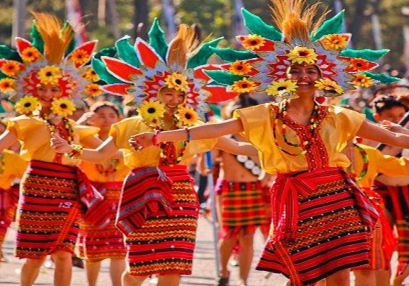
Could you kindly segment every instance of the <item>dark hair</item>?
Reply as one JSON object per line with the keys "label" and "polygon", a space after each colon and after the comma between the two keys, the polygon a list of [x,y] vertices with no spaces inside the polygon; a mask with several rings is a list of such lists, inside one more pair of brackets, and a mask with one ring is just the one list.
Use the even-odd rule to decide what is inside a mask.
{"label": "dark hair", "polygon": [[388,95],[382,95],[377,97],[372,101],[372,106],[373,110],[377,113],[381,113],[384,111],[391,109],[395,107],[401,107],[405,109],[406,112],[408,109],[405,104],[398,100],[396,96]]}
{"label": "dark hair", "polygon": [[103,102],[99,102],[90,107],[90,111],[92,112],[96,112],[100,109],[106,107],[112,108],[119,117],[121,114],[121,113],[118,107],[114,104],[110,102],[104,101]]}

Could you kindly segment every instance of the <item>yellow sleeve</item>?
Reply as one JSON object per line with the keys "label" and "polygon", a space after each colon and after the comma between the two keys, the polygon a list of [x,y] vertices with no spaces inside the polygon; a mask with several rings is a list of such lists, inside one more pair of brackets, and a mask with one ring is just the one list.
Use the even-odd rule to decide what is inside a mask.
{"label": "yellow sleeve", "polygon": [[[139,122],[137,119],[133,118],[127,118],[111,126],[109,134],[113,139],[113,141],[118,149],[129,148],[129,144],[128,142],[131,136],[138,133],[143,132],[138,130]],[[135,131],[140,131],[138,132]]]}
{"label": "yellow sleeve", "polygon": [[43,121],[28,117],[23,115],[24,116],[20,116],[10,119],[7,123],[7,130],[8,130],[16,135],[18,139],[24,141],[28,138],[32,138],[36,136],[41,136],[43,132],[48,130]]}
{"label": "yellow sleeve", "polygon": [[365,115],[342,107],[335,106],[334,111],[336,119],[336,128],[341,131],[340,138],[342,142],[346,142],[354,138],[365,119]]}
{"label": "yellow sleeve", "polygon": [[376,159],[377,169],[378,173],[381,173],[385,175],[392,176],[409,176],[409,158],[405,157],[398,158],[393,156],[385,155],[380,151],[374,148],[373,149],[375,150],[376,154]]}
{"label": "yellow sleeve", "polygon": [[75,125],[74,124],[73,129],[76,134],[78,134],[79,138],[80,141],[90,136],[94,136],[98,134],[99,130],[99,128],[90,126],[80,125]]}

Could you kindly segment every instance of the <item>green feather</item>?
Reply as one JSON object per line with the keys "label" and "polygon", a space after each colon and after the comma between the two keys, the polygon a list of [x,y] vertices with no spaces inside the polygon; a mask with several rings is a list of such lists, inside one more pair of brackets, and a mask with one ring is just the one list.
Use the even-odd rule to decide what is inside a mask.
{"label": "green feather", "polygon": [[7,76],[3,73],[0,71],[0,80],[4,78],[5,78],[9,77]]}
{"label": "green feather", "polygon": [[320,39],[322,37],[329,34],[338,34],[342,32],[343,28],[343,26],[344,10],[343,10],[333,17],[324,21],[322,25],[315,31],[312,34],[311,39],[312,41],[316,41]]}
{"label": "green feather", "polygon": [[37,48],[43,55],[44,51],[44,43],[42,38],[35,25],[33,23],[32,25],[30,34],[32,38],[32,42],[33,46]]}
{"label": "green feather", "polygon": [[114,47],[107,47],[100,50],[96,53],[95,52],[94,58],[98,59],[100,60],[102,56],[113,57],[117,56],[116,55],[117,49]]}
{"label": "green feather", "polygon": [[93,70],[97,73],[101,80],[102,80],[108,84],[120,83],[124,83],[118,79],[110,74],[108,70],[106,68],[102,61],[93,57],[91,63]]}
{"label": "green feather", "polygon": [[363,72],[361,73],[375,80],[380,82],[381,83],[385,84],[389,84],[401,81],[401,79],[396,77],[390,76],[383,74],[377,74],[369,72]]}
{"label": "green feather", "polygon": [[137,56],[135,49],[129,42],[129,36],[125,36],[120,39],[116,41],[115,46],[118,53],[118,57],[124,61],[135,67],[139,67],[141,64]]}
{"label": "green feather", "polygon": [[204,72],[215,81],[220,84],[225,85],[231,85],[236,81],[243,79],[244,76],[240,76],[234,75],[229,72],[225,71],[219,71],[205,70]]}
{"label": "green feather", "polygon": [[389,52],[389,49],[375,50],[368,49],[358,50],[350,49],[346,49],[342,51],[341,50],[340,55],[343,56],[353,58],[359,58],[374,62],[381,58],[382,57],[387,53]]}
{"label": "green feather", "polygon": [[224,61],[229,62],[233,62],[237,60],[245,60],[252,59],[257,57],[258,56],[253,53],[248,51],[234,50],[230,48],[215,48],[211,47],[211,50],[217,55]]}
{"label": "green feather", "polygon": [[22,62],[22,60],[17,51],[17,50],[6,45],[0,45],[0,58],[8,59],[9,60],[13,60],[17,61]]}
{"label": "green feather", "polygon": [[[75,37],[74,36],[68,47],[65,53],[66,57],[69,54],[75,49],[76,45]],[[63,27],[62,30],[63,32],[64,30],[65,29],[72,29],[71,25],[67,22],[65,22]]]}
{"label": "green feather", "polygon": [[282,33],[279,31],[273,26],[266,24],[260,17],[253,14],[244,8],[242,8],[242,14],[244,19],[244,23],[247,28],[251,31],[251,33],[259,35],[263,37],[274,41],[278,41],[282,40]]}
{"label": "green feather", "polygon": [[211,47],[216,47],[218,44],[223,38],[221,37],[219,38],[214,40],[206,43],[202,45],[194,56],[188,60],[187,67],[188,68],[194,68],[203,65],[205,65],[214,52]]}
{"label": "green feather", "polygon": [[160,28],[159,22],[157,18],[155,18],[152,25],[150,30],[148,33],[149,39],[149,43],[154,49],[161,57],[164,61],[165,60],[168,48],[168,43],[167,45],[165,34],[161,27]]}

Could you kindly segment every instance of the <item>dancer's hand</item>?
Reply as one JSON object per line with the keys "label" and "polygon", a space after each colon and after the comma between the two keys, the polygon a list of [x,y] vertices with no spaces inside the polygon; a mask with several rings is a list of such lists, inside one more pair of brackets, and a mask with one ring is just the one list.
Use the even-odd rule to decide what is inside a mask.
{"label": "dancer's hand", "polygon": [[396,133],[406,133],[406,128],[405,128],[398,124],[385,120],[383,120],[381,124],[382,128],[389,130]]}
{"label": "dancer's hand", "polygon": [[145,132],[147,133],[143,133],[131,136],[131,137],[128,142],[135,150],[139,152],[140,151],[145,148],[153,146],[153,144],[152,140],[155,134],[156,133],[149,132]]}
{"label": "dancer's hand", "polygon": [[51,146],[54,150],[55,152],[60,153],[68,153],[72,152],[73,149],[68,142],[64,139],[58,134],[56,133],[52,133],[51,136]]}

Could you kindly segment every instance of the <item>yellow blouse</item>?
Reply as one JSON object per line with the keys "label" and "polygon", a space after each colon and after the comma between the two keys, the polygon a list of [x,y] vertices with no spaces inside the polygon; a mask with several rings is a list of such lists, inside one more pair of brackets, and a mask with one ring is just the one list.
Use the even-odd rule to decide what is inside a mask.
{"label": "yellow blouse", "polygon": [[84,172],[91,181],[100,182],[119,182],[123,181],[125,177],[126,177],[130,170],[129,168],[125,166],[123,159],[110,159],[98,164],[82,161],[80,165]]}
{"label": "yellow blouse", "polygon": [[[53,162],[56,154],[56,152],[51,148],[50,143],[51,136],[50,131],[46,123],[43,119],[36,117],[29,117],[25,115],[13,118],[8,122],[7,129],[16,135],[21,145],[21,149],[20,154],[21,158],[27,161],[34,160],[39,160],[49,162]],[[94,127],[76,125],[75,121],[69,121],[73,128],[73,144],[80,144],[80,141],[89,136],[93,136],[98,133],[99,129]],[[62,164],[67,165],[75,165],[80,161],[71,159],[66,156],[62,156]]]}
{"label": "yellow blouse", "polygon": [[[138,116],[125,119],[120,122],[113,125],[110,130],[110,136],[114,138],[114,142],[117,148],[122,150],[124,153],[124,161],[125,165],[132,169],[140,167],[154,167],[159,165],[160,148],[156,147],[149,147],[144,149],[140,152],[136,152],[129,144],[128,141],[132,135],[144,132],[151,132],[154,130],[147,125]],[[194,140],[188,143],[185,150],[182,158],[180,164],[184,165],[188,164],[193,156],[210,150],[214,147],[217,142],[217,139],[210,139],[208,140]],[[175,143],[176,151],[177,153],[181,149],[180,144]]]}
{"label": "yellow blouse", "polygon": [[[390,176],[396,177],[397,176],[409,176],[409,158],[404,157],[398,158],[393,156],[385,155],[380,151],[375,148],[365,145],[359,144],[359,146],[363,148],[367,154],[369,163],[368,168],[366,175],[362,178],[357,181],[359,186],[368,188],[372,187],[376,177],[380,173]],[[358,176],[362,171],[364,163],[363,162],[363,157],[358,149],[359,148],[354,147],[354,160],[353,169],[354,173]]]}
{"label": "yellow blouse", "polygon": [[[297,156],[292,156],[284,152],[278,148],[274,141],[272,124],[276,116],[276,112],[271,108],[270,103],[236,110],[233,115],[240,119],[243,125],[244,131],[242,134],[246,139],[258,149],[262,167],[266,172],[271,174],[295,172],[309,169],[307,160],[305,155]],[[325,146],[325,150],[316,150],[315,157],[321,156],[328,160],[328,167],[347,167],[351,164],[347,157],[342,151],[346,146],[349,139],[353,138],[361,125],[365,119],[364,115],[350,110],[335,106],[320,106],[321,110],[328,109],[327,114],[316,131],[321,139]],[[286,131],[287,140],[292,143],[301,144],[300,140],[295,131],[287,126]],[[292,147],[285,144],[282,135],[278,134],[279,145],[285,149],[294,154],[300,151],[300,148]],[[275,133],[281,133],[282,121],[278,120]],[[316,149],[318,144],[314,142],[311,147]]]}
{"label": "yellow blouse", "polygon": [[1,167],[2,172],[0,174],[0,188],[7,190],[12,186],[14,179],[21,179],[24,174],[27,168],[28,162],[22,159],[19,155],[14,152],[10,150],[4,150],[3,153],[4,156],[1,161]]}

